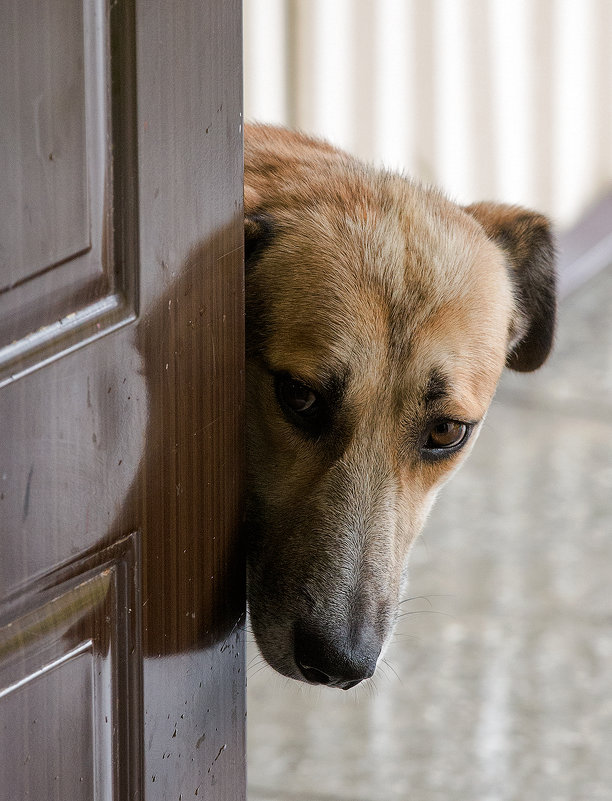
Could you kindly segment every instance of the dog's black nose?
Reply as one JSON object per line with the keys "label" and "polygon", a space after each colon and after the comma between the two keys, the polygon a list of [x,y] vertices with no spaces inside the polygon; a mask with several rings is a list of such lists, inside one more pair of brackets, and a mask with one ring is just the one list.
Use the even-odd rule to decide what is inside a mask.
{"label": "dog's black nose", "polygon": [[350,636],[345,633],[334,631],[326,632],[299,622],[295,628],[294,651],[295,661],[304,678],[310,683],[322,684],[347,690],[373,675],[382,644],[375,630],[369,626],[364,626]]}

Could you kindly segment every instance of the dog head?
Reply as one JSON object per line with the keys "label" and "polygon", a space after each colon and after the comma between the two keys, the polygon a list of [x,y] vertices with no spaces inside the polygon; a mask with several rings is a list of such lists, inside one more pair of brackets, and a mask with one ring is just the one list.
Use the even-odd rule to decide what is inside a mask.
{"label": "dog head", "polygon": [[252,628],[265,659],[278,671],[293,678],[347,689],[372,674],[395,623],[410,549],[440,488],[471,450],[505,364],[515,370],[534,370],[544,361],[552,344],[555,310],[553,251],[548,221],[537,213],[491,203],[462,208],[401,176],[373,170],[328,145],[279,129],[247,127],[245,138],[245,241],[247,272],[247,339],[249,602]]}

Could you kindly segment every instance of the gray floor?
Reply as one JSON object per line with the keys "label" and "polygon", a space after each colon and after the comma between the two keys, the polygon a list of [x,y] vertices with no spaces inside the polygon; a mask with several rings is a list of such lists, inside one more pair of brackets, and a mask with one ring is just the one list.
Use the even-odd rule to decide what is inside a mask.
{"label": "gray floor", "polygon": [[612,272],[610,268],[563,301],[556,354],[540,372],[529,376],[506,375],[472,457],[443,492],[412,557],[410,596],[427,596],[405,603],[407,612],[387,658],[372,682],[347,693],[309,687],[285,680],[261,666],[253,648],[248,688],[249,801],[610,801],[612,797]]}

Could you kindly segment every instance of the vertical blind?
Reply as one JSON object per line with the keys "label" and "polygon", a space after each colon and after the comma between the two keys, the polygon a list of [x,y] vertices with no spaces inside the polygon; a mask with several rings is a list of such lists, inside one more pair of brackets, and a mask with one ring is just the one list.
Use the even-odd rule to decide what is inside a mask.
{"label": "vertical blind", "polygon": [[428,183],[435,183],[460,203],[491,198],[536,207],[548,213],[562,226],[570,226],[588,206],[608,190],[612,182],[612,0],[343,0],[244,0],[245,83],[245,118],[287,125],[322,136],[369,161],[402,171]]}

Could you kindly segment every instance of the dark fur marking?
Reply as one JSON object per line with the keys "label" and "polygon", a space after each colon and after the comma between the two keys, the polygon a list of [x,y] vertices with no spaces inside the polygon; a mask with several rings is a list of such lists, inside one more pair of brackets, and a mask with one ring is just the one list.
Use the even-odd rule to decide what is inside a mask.
{"label": "dark fur marking", "polygon": [[244,232],[245,265],[246,279],[246,328],[247,332],[246,345],[247,353],[250,357],[262,351],[268,332],[265,297],[263,293],[251,289],[251,284],[254,279],[255,272],[254,267],[264,251],[269,247],[275,237],[275,227],[273,219],[263,211],[245,215]]}
{"label": "dark fur marking", "polygon": [[435,369],[431,372],[423,397],[426,405],[432,405],[438,401],[446,399],[449,395],[448,382],[442,373]]}
{"label": "dark fur marking", "polygon": [[274,234],[274,224],[272,218],[268,215],[264,213],[254,213],[245,215],[244,229],[245,233],[244,239],[245,247],[245,266],[247,270],[254,264],[264,250],[271,244]]}

